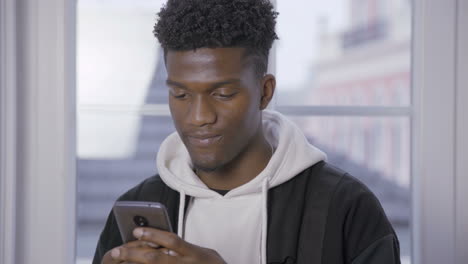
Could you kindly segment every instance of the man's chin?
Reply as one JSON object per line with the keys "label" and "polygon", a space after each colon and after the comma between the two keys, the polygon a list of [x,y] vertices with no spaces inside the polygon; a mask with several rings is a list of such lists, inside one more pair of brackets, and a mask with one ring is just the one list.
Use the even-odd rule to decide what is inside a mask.
{"label": "man's chin", "polygon": [[211,154],[205,155],[197,155],[191,156],[193,167],[196,170],[206,172],[208,173],[223,169],[229,162],[229,161],[225,159],[226,158],[221,155],[216,155],[209,153]]}
{"label": "man's chin", "polygon": [[210,164],[206,164],[194,163],[194,169],[197,171],[201,171],[209,173],[212,172],[216,171],[220,166],[215,166]]}

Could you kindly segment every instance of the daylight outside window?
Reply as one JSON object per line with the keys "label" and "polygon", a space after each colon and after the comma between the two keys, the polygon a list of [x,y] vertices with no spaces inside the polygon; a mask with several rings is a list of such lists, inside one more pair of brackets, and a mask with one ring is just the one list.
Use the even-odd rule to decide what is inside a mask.
{"label": "daylight outside window", "polygon": [[[346,170],[365,183],[377,196],[399,236],[403,263],[410,263],[410,184],[411,180],[410,139],[411,118],[410,113],[411,0],[332,0],[326,1],[310,0],[276,1],[276,6],[279,13],[277,31],[280,39],[272,50],[273,65],[277,79],[277,92],[273,108],[291,117],[303,130],[310,141],[325,151],[331,163]],[[77,172],[78,180],[77,263],[91,263],[98,237],[114,201],[120,194],[156,172],[155,158],[159,145],[174,129],[167,105],[166,75],[160,47],[152,34],[157,12],[165,1],[145,0],[78,0],[77,17],[78,151]]]}

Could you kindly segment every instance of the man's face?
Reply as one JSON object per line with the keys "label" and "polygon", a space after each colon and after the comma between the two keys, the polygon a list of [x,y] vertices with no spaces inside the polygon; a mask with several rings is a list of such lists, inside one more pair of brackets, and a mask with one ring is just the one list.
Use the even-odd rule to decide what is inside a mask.
{"label": "man's face", "polygon": [[243,48],[202,48],[195,51],[168,51],[166,58],[168,77],[167,83],[169,88],[169,106],[175,126],[191,157],[195,168],[206,171],[212,171],[225,166],[243,154],[253,142],[257,140],[261,123],[261,81],[256,78],[252,67],[247,67]]}

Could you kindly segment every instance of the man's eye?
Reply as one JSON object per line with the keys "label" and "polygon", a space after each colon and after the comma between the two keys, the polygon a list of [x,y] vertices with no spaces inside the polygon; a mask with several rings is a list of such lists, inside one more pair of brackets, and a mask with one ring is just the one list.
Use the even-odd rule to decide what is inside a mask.
{"label": "man's eye", "polygon": [[229,99],[233,97],[235,97],[233,96],[237,93],[224,94],[226,93],[216,93],[213,95],[222,99]]}
{"label": "man's eye", "polygon": [[176,94],[173,93],[172,96],[177,99],[183,99],[187,97],[187,94],[186,93]]}

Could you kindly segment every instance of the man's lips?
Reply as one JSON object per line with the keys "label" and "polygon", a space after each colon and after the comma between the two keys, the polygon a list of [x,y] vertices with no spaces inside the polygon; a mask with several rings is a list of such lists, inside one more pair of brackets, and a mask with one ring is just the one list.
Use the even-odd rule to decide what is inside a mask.
{"label": "man's lips", "polygon": [[188,135],[187,138],[189,142],[190,145],[192,145],[200,147],[207,147],[220,141],[222,137],[221,135],[206,135],[202,136],[196,135]]}

